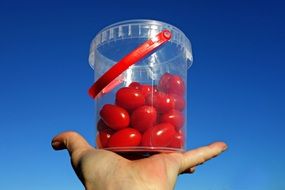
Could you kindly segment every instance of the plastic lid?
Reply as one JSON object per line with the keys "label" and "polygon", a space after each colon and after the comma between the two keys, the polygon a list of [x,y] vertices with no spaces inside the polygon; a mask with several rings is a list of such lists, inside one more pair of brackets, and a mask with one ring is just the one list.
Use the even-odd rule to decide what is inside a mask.
{"label": "plastic lid", "polygon": [[[91,67],[99,73],[105,72],[106,70],[116,63],[118,59],[116,57],[115,59],[107,56],[103,53],[97,50],[101,47],[104,47],[105,44],[112,43],[118,41],[124,40],[141,39],[148,39],[153,37],[162,30],[166,29],[170,31],[172,36],[169,42],[176,45],[180,47],[183,52],[186,59],[188,68],[192,65],[193,59],[192,53],[191,44],[189,40],[183,32],[178,28],[170,24],[163,22],[155,20],[141,19],[136,19],[132,20],[128,20],[120,22],[115,23],[104,28],[95,36],[91,43],[89,57],[89,63]],[[103,66],[101,62],[96,61],[99,59],[105,62]],[[138,67],[135,64],[134,67]]]}

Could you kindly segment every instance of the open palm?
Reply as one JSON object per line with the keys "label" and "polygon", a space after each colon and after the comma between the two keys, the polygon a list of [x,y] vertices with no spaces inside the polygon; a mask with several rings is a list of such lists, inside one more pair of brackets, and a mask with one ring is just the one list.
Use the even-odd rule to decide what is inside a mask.
{"label": "open palm", "polygon": [[64,132],[55,137],[52,142],[53,148],[57,150],[67,149],[69,151],[73,168],[87,190],[130,189],[135,190],[169,190],[173,189],[178,175],[182,173],[190,173],[194,171],[194,167],[216,156],[222,152],[227,148],[226,144],[222,142],[217,142],[207,146],[196,149],[183,153],[163,153],[154,155],[147,158],[135,160],[129,160],[110,151],[100,149],[96,149],[89,145],[84,138],[77,133],[73,132]]}

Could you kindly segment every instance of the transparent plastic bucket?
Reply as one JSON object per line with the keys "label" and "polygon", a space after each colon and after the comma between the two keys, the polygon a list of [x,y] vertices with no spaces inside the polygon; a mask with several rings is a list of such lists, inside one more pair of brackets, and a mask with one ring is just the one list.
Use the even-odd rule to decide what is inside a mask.
{"label": "transparent plastic bucket", "polygon": [[191,65],[193,60],[191,46],[190,42],[181,30],[171,25],[163,22],[151,20],[128,20],[111,25],[103,29],[96,35],[91,44],[89,59],[89,63],[94,70],[95,82],[115,64],[132,51],[147,40],[152,38],[165,29],[171,32],[171,39],[153,52],[127,69],[114,80],[109,88],[95,97],[96,105],[96,144],[97,148],[101,148],[113,151],[122,154],[128,154],[133,155],[137,154],[146,156],[160,152],[173,152],[185,150],[187,126],[187,70]]}

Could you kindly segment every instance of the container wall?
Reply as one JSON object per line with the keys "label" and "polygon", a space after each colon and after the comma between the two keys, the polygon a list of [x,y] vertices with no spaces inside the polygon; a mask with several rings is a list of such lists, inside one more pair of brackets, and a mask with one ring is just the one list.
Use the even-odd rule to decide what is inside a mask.
{"label": "container wall", "polygon": [[183,151],[186,143],[187,115],[187,70],[190,66],[192,62],[192,55],[190,43],[183,33],[175,27],[168,24],[156,21],[142,20],[134,20],[112,25],[102,30],[94,39],[91,46],[89,60],[90,64],[94,69],[95,81],[111,67],[127,54],[148,39],[154,36],[162,30],[166,28],[170,30],[172,34],[171,40],[147,57],[132,66],[118,77],[117,79],[105,93],[96,98],[96,106],[97,130],[96,143],[98,148],[103,148],[117,152],[140,152],[144,153],[157,152],[162,152]]}

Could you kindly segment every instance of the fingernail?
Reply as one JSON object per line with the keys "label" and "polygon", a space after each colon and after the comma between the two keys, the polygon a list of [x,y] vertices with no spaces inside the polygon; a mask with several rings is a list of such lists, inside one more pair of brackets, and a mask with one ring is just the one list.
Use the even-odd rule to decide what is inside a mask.
{"label": "fingernail", "polygon": [[226,149],[227,151],[228,146],[225,144],[223,147],[222,151],[223,153]]}
{"label": "fingernail", "polygon": [[53,146],[51,147],[55,147],[54,148],[59,146],[61,143],[58,141],[52,141],[51,145]]}
{"label": "fingernail", "polygon": [[191,168],[190,169],[190,173],[193,173],[197,170],[195,169],[197,168],[193,167]]}

